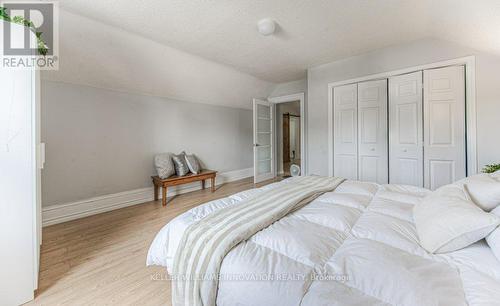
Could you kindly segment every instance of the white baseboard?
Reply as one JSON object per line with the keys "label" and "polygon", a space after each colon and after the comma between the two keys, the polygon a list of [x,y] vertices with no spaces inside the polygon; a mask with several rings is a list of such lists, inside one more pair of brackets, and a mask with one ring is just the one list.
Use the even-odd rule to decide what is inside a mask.
{"label": "white baseboard", "polygon": [[[147,187],[145,188],[137,189],[118,193],[101,196],[79,201],[57,205],[51,205],[42,209],[42,220],[43,226],[47,226],[113,210],[143,203],[153,201],[153,187]],[[216,178],[216,185],[218,185],[254,176],[253,175],[253,168],[236,170],[218,174]],[[202,189],[199,182],[168,188],[168,197]],[[211,187],[209,179],[207,180],[207,187]]]}

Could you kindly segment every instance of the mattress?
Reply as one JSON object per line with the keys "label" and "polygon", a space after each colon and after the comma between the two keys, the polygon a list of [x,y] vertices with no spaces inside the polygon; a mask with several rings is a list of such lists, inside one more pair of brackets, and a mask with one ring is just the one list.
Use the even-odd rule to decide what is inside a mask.
{"label": "mattress", "polygon": [[[429,191],[415,187],[399,185],[383,185],[354,181],[345,181],[334,191],[323,194],[306,206],[286,216],[235,247],[227,254],[222,263],[216,305],[468,305],[500,305],[500,264],[484,240],[458,251],[445,254],[429,254],[419,244],[411,210]],[[155,238],[148,253],[147,264],[164,266],[172,272],[172,262],[184,231],[188,226],[215,211],[231,205],[243,205],[245,199],[270,188],[275,188],[280,184],[293,184],[293,178],[281,182],[246,191],[199,206],[179,216],[162,228]]]}

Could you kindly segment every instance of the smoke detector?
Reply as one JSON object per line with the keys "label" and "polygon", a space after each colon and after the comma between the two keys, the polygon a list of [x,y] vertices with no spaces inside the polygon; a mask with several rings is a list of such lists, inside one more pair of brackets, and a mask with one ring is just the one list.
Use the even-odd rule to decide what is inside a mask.
{"label": "smoke detector", "polygon": [[266,18],[261,20],[257,23],[257,27],[260,34],[266,36],[270,35],[274,33],[276,28],[276,24],[275,24],[274,20],[273,20],[269,18]]}

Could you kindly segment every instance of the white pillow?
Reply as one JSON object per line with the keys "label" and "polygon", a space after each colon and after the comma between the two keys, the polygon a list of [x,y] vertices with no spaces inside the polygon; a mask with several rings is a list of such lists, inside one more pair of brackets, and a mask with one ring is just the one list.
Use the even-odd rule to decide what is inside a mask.
{"label": "white pillow", "polygon": [[484,212],[472,202],[463,188],[462,184],[456,183],[441,187],[426,197],[414,207],[414,220],[421,245],[428,251],[432,253],[444,253],[454,251],[465,247],[479,240],[484,238],[500,224],[500,218],[492,214]]}
{"label": "white pillow", "polygon": [[491,211],[500,205],[500,180],[493,175],[485,174],[479,174],[466,178],[463,182],[465,183],[465,187],[472,199],[474,203],[485,211]]}
{"label": "white pillow", "polygon": [[[486,241],[492,250],[497,259],[500,260],[500,227],[498,227],[486,237]],[[500,217],[500,206],[499,206],[490,213],[494,214]]]}

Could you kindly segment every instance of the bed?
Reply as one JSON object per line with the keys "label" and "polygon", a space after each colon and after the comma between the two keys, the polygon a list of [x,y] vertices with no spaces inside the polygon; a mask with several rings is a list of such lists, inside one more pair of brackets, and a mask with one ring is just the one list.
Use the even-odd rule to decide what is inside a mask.
{"label": "bed", "polygon": [[[429,194],[428,190],[415,187],[399,185],[380,185],[373,183],[353,181],[345,181],[332,191],[323,193],[301,208],[290,213],[238,244],[226,254],[220,266],[220,274],[215,301],[217,305],[454,305],[500,305],[500,263],[484,239],[460,250],[443,254],[431,254],[420,246],[413,218],[413,207]],[[184,232],[189,226],[220,210],[242,204],[259,194],[286,184],[295,184],[293,178],[261,187],[241,192],[194,208],[172,220],[157,234],[148,252],[147,265],[162,265],[171,273],[173,269],[175,255],[181,243]]]}

